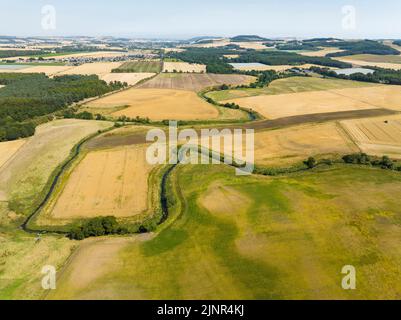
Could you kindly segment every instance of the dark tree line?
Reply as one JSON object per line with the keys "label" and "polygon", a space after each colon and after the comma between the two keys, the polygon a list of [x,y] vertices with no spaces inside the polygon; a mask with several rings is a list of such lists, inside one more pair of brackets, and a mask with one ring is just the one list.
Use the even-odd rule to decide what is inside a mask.
{"label": "dark tree line", "polygon": [[[331,67],[346,68],[351,67],[351,64],[335,60],[325,57],[310,57],[291,52],[275,51],[259,51],[248,49],[242,49],[235,45],[231,45],[219,48],[189,48],[185,51],[181,52],[173,52],[168,54],[167,57],[180,60],[191,63],[205,64],[208,73],[217,73],[222,74],[241,73],[240,71],[236,70],[229,64],[230,62],[245,63],[253,63],[257,62],[269,65],[289,65],[314,64]],[[239,55],[239,58],[230,59],[223,57],[226,55]]]}
{"label": "dark tree line", "polygon": [[356,73],[349,75],[338,74],[335,72],[326,68],[312,67],[311,66],[310,70],[317,73],[327,77],[339,78],[340,79],[359,81],[366,82],[379,83],[397,85],[401,85],[401,70],[386,69],[375,67],[368,67],[375,72],[367,74],[360,73]]}
{"label": "dark tree line", "polygon": [[363,54],[391,55],[399,55],[399,52],[395,49],[381,43],[377,41],[370,40],[348,41],[341,40],[332,38],[320,38],[315,39],[305,40],[304,39],[303,44],[311,45],[315,47],[337,47],[344,51],[326,55],[326,57],[337,57],[350,55]]}
{"label": "dark tree line", "polygon": [[12,140],[33,135],[35,126],[33,119],[50,114],[56,111],[61,110],[72,104],[87,98],[98,96],[124,87],[124,84],[119,82],[113,82],[109,84],[101,80],[95,75],[90,76],[76,75],[68,75],[50,78],[43,74],[36,74],[0,73],[0,84],[7,86],[0,89],[0,141]]}
{"label": "dark tree line", "polygon": [[292,52],[274,51],[248,51],[241,54],[239,58],[232,59],[232,62],[245,63],[252,63],[256,62],[268,65],[292,65],[313,64],[330,67],[344,68],[348,68],[352,66],[351,64],[339,61],[326,57],[312,57],[300,55],[296,53]]}

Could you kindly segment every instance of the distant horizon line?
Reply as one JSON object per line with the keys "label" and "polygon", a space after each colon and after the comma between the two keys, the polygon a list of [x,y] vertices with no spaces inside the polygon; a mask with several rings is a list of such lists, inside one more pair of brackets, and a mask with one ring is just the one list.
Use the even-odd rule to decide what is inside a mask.
{"label": "distant horizon line", "polygon": [[182,36],[139,36],[117,35],[18,35],[0,34],[0,38],[23,38],[21,39],[34,38],[46,39],[57,38],[123,38],[131,40],[154,40],[177,41],[182,41],[189,40],[195,38],[206,38],[227,39],[232,38],[238,36],[259,36],[263,38],[274,40],[289,39],[294,39],[301,40],[305,39],[324,38],[330,38],[348,40],[358,40],[362,39],[377,40],[397,40],[401,39],[401,37],[352,37],[330,36],[265,36],[261,36],[257,34],[241,34],[229,36],[204,35]]}

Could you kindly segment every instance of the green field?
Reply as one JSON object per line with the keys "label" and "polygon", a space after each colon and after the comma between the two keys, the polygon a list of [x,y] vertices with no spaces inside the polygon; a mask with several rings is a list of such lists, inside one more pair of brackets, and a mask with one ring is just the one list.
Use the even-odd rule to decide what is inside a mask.
{"label": "green field", "polygon": [[160,73],[162,70],[162,62],[160,61],[133,61],[131,62],[126,62],[119,67],[117,68],[112,70],[112,72],[117,73]]}
{"label": "green field", "polygon": [[206,94],[206,96],[211,98],[216,101],[220,101],[244,97],[263,95],[273,95],[293,93],[312,91],[319,91],[335,89],[354,88],[370,86],[374,86],[374,84],[347,80],[335,79],[325,79],[314,77],[291,77],[273,81],[268,87],[260,88],[246,88],[233,90],[213,91]]}
{"label": "green field", "polygon": [[[398,298],[401,291],[401,252],[399,244],[401,239],[401,229],[400,198],[393,195],[401,192],[401,177],[399,173],[377,169],[341,166],[274,178],[256,176],[236,177],[232,168],[221,166],[178,166],[172,177],[175,185],[179,185],[179,198],[184,200],[181,213],[155,237],[139,238],[135,241],[129,239],[110,260],[93,274],[92,267],[97,264],[85,254],[66,269],[56,291],[52,292],[48,298],[198,299],[350,299]],[[354,265],[357,271],[357,290],[346,291],[341,288],[341,270],[344,265]],[[94,245],[88,253],[98,259],[98,254]],[[80,274],[88,274],[91,279],[80,280]],[[178,209],[181,202],[177,200],[175,204]]]}

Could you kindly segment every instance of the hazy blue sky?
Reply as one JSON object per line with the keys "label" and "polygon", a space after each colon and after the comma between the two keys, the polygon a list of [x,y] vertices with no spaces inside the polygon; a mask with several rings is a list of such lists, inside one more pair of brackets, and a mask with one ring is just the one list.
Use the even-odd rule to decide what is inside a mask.
{"label": "hazy blue sky", "polygon": [[[401,0],[395,0],[204,0],[200,1],[190,0],[111,0],[0,0],[0,35],[104,35],[138,37],[165,37],[183,38],[201,35],[210,35],[227,36],[239,34],[257,34],[268,37],[296,36],[301,37],[332,36],[351,38],[361,37],[380,38],[401,38]],[[42,19],[41,8],[48,3],[56,8],[56,30],[43,30],[41,23]],[[343,5],[354,5],[356,10],[356,29],[346,30],[342,27],[343,14],[342,10]]]}

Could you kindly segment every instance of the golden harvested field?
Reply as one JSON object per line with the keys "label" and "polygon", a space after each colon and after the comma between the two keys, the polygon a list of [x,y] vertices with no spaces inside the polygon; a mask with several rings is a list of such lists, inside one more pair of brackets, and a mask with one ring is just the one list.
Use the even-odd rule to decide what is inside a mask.
{"label": "golden harvested field", "polygon": [[127,82],[129,86],[130,85],[134,85],[143,80],[151,77],[155,75],[154,73],[109,73],[107,74],[103,74],[100,78],[105,81],[108,82],[116,81]]}
{"label": "golden harvested field", "polygon": [[34,66],[26,69],[16,71],[16,72],[29,73],[44,73],[49,76],[51,76],[56,75],[60,73],[65,72],[70,69],[71,69],[71,66]]}
{"label": "golden harvested field", "polygon": [[164,120],[168,119],[175,120],[204,120],[217,118],[219,114],[215,107],[207,103],[197,96],[197,94],[191,91],[159,89],[129,89],[100,99],[90,103],[87,108],[107,108],[119,106],[127,106],[129,107],[111,114],[117,117],[123,115],[130,117],[148,117],[153,120]]}
{"label": "golden harvested field", "polygon": [[[351,98],[342,94],[342,91],[351,92],[362,89],[357,89],[346,89],[323,91],[318,91],[295,93],[275,95],[263,95],[222,101],[222,103],[229,102],[233,102],[238,104],[243,107],[249,108],[255,110],[264,116],[269,119],[275,119],[284,117],[308,114],[333,112],[354,110],[371,109],[376,107],[357,98]],[[369,87],[368,90],[374,90]]]}
{"label": "golden harvested field", "polygon": [[394,55],[389,56],[385,55],[386,56],[376,55],[362,54],[360,55],[356,55],[340,57],[333,58],[343,62],[351,63],[356,66],[374,66],[382,68],[387,68],[391,69],[400,70],[401,68],[401,57]]}
{"label": "golden harvested field", "polygon": [[200,64],[193,64],[185,62],[164,62],[163,65],[163,72],[172,72],[177,71],[175,72],[192,73],[206,73],[206,65]]}
{"label": "golden harvested field", "polygon": [[328,54],[340,52],[344,51],[343,50],[333,47],[325,47],[327,48],[322,47],[321,50],[317,51],[307,51],[303,52],[301,51],[298,53],[305,56],[318,57],[323,57],[327,55]]}
{"label": "golden harvested field", "polygon": [[146,147],[139,147],[131,146],[129,147],[89,152],[73,171],[67,182],[66,186],[57,200],[51,213],[52,218],[60,219],[87,218],[99,216],[105,216],[128,217],[143,213],[148,209],[148,175],[153,167],[146,162]]}
{"label": "golden harvested field", "polygon": [[358,88],[349,88],[337,90],[331,90],[330,92],[355,100],[360,101],[369,105],[373,107],[381,108],[385,108],[398,111],[401,111],[401,91],[399,86],[393,85],[379,85],[375,86],[371,86]]}
{"label": "golden harvested field", "polygon": [[0,142],[0,168],[11,158],[12,158],[15,153],[25,144],[26,140],[21,139],[19,140],[3,142]]}
{"label": "golden harvested field", "polygon": [[110,71],[120,66],[122,62],[97,62],[95,63],[88,63],[75,67],[73,67],[65,71],[59,73],[59,74],[66,75],[76,74],[87,75],[95,74],[101,77],[112,72]]}
{"label": "golden harvested field", "polygon": [[[325,156],[358,152],[358,148],[338,123],[334,122],[328,123],[299,125],[281,129],[260,131],[256,131],[254,135],[254,158],[256,165],[274,166],[285,166],[300,162],[306,159],[310,156]],[[243,157],[246,151],[253,152],[249,147],[244,144]],[[212,141],[210,138],[209,143],[213,151],[220,151],[213,148]],[[224,136],[219,139],[223,147]],[[245,147],[249,148],[247,151]]]}
{"label": "golden harvested field", "polygon": [[256,79],[254,77],[245,75],[240,75],[232,74],[234,75],[216,74],[160,74],[149,81],[144,83],[139,86],[141,88],[149,88],[172,89],[188,90],[199,91],[205,88],[212,87],[224,84],[231,85],[235,85],[248,84],[254,81]]}
{"label": "golden harvested field", "polygon": [[401,158],[401,115],[396,115],[394,116],[373,118],[371,119],[363,119],[342,121],[341,124],[347,131],[352,138],[362,151],[368,154],[381,156],[386,155],[396,158]]}
{"label": "golden harvested field", "polygon": [[53,76],[59,74],[57,73],[65,72],[75,67],[67,66],[31,66],[27,65],[26,68],[18,69],[5,69],[0,72],[11,73],[44,73],[49,76]]}
{"label": "golden harvested field", "polygon": [[326,155],[350,153],[357,152],[358,149],[347,136],[341,127],[335,123],[325,123],[321,124],[304,125],[288,128],[258,132],[255,133],[255,160],[257,164],[264,165],[287,165],[301,161],[312,155]]}

